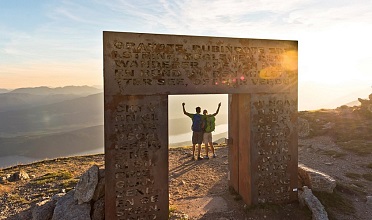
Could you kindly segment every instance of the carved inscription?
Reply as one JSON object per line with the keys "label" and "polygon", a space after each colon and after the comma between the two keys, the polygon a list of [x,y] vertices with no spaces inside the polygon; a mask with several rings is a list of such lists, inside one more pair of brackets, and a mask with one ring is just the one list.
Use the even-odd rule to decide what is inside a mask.
{"label": "carved inscription", "polygon": [[[296,200],[298,195],[293,193],[297,185],[297,131],[296,125],[297,101],[297,41],[291,41],[248,39],[127,33],[104,32],[105,129],[105,164],[106,168],[105,217],[111,219],[136,220],[167,219],[169,214],[168,165],[168,95],[185,94],[225,93],[232,94],[248,94],[249,100],[240,105],[241,98],[233,108],[246,108],[243,112],[237,111],[237,116],[233,122],[233,127],[247,127],[251,129],[248,136],[240,142],[239,135],[245,132],[238,132],[238,149],[242,149],[250,144],[245,150],[250,159],[237,157],[239,166],[244,168],[250,176],[234,177],[235,180],[243,180],[250,184],[241,185],[244,189],[238,192],[250,203],[281,203]],[[239,121],[240,117],[247,121]]]}
{"label": "carved inscription", "polygon": [[258,96],[252,100],[252,128],[253,144],[255,145],[257,154],[252,155],[256,162],[252,172],[256,174],[255,188],[258,190],[258,203],[281,203],[290,201],[290,195],[292,191],[290,184],[292,178],[296,178],[288,171],[289,166],[293,163],[293,156],[296,160],[298,156],[292,155],[290,149],[291,145],[290,141],[293,130],[292,118],[297,110],[297,99],[289,98],[277,95]]}
{"label": "carved inscription", "polygon": [[292,84],[294,79],[288,66],[286,61],[289,53],[297,48],[289,45],[267,46],[251,46],[248,41],[244,42],[237,39],[229,39],[225,42],[217,38],[208,38],[208,41],[189,37],[183,41],[168,41],[154,37],[150,42],[147,38],[133,37],[130,39],[122,39],[111,42],[110,49],[108,56],[112,61],[115,81],[122,92],[125,92],[128,88],[139,87],[143,88],[152,87],[168,87],[172,88],[189,86],[218,87],[232,88],[265,86],[266,87],[287,86]]}
{"label": "carved inscription", "polygon": [[155,181],[154,170],[158,169],[156,158],[157,151],[162,147],[158,136],[159,122],[159,110],[159,103],[151,102],[139,104],[130,104],[127,102],[120,102],[117,106],[113,117],[113,121],[115,140],[114,169],[115,181],[114,185],[116,196],[116,215],[117,219],[157,219],[160,210],[159,199],[159,189],[154,187]]}

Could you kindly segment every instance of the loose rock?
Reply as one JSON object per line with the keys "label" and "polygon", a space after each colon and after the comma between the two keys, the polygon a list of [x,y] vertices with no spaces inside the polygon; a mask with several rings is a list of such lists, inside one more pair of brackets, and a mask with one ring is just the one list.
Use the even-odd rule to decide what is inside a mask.
{"label": "loose rock", "polygon": [[76,186],[76,191],[74,196],[76,200],[78,200],[78,204],[86,203],[92,200],[98,181],[98,179],[99,167],[95,165],[89,169],[81,176],[79,181]]}
{"label": "loose rock", "polygon": [[311,190],[306,185],[305,187],[304,185],[302,193],[300,190],[298,195],[299,197],[299,201],[302,205],[306,205],[310,210],[312,213],[312,219],[315,220],[328,220],[328,216],[323,205],[321,203],[313,194]]}
{"label": "loose rock", "polygon": [[29,179],[29,175],[23,170],[19,170],[21,171],[15,173],[7,179],[9,180],[7,181],[13,182],[22,180],[26,180]]}
{"label": "loose rock", "polygon": [[52,220],[69,220],[73,219],[86,220],[90,220],[90,214],[91,208],[90,204],[86,203],[78,204],[76,200],[74,199],[74,195],[75,191],[71,189],[71,191],[67,193],[67,194],[57,201],[54,211],[53,215]]}

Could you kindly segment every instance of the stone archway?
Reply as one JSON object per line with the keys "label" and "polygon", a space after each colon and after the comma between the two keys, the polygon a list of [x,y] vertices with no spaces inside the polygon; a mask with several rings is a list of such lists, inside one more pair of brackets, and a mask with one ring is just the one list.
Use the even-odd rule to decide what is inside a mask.
{"label": "stone archway", "polygon": [[189,36],[108,32],[104,32],[103,38],[104,48],[105,137],[106,197],[106,219],[168,219],[168,94],[229,94],[229,168],[229,185],[237,191],[248,205],[262,203],[281,203],[297,200],[297,75],[297,41],[269,40]]}

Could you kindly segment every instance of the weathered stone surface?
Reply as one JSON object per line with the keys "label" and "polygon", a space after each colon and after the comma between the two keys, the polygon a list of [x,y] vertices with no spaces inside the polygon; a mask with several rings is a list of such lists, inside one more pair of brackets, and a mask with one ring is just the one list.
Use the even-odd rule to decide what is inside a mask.
{"label": "weathered stone surface", "polygon": [[32,219],[35,220],[48,220],[52,219],[55,207],[56,207],[56,204],[59,199],[66,195],[66,193],[57,193],[59,194],[55,194],[51,199],[47,199],[36,204],[34,208],[32,210]]}
{"label": "weathered stone surface", "polygon": [[16,215],[11,216],[8,218],[6,219],[9,220],[25,220],[32,219],[32,211],[29,209],[26,210],[21,212],[16,214]]}
{"label": "weathered stone surface", "polygon": [[8,181],[12,182],[17,181],[29,179],[29,175],[23,170],[19,170],[21,171],[15,173],[11,176],[9,177]]}
{"label": "weathered stone surface", "polygon": [[330,193],[333,193],[333,191],[336,186],[336,181],[330,176],[321,172],[307,167],[302,164],[299,164],[298,169],[298,174],[304,184],[304,185],[308,186],[314,191],[318,191]]}
{"label": "weathered stone surface", "polygon": [[312,213],[312,219],[315,220],[328,220],[328,216],[326,211],[325,211],[324,207],[321,203],[313,194],[311,190],[306,186],[304,186],[302,191],[299,191],[298,196],[300,204],[304,206],[305,205],[309,208]]}
{"label": "weathered stone surface", "polygon": [[56,204],[53,215],[52,220],[90,220],[90,215],[91,207],[89,203],[78,204],[76,200],[74,198],[74,190],[71,190],[64,196],[59,199]]}
{"label": "weathered stone surface", "polygon": [[366,201],[367,199],[366,203],[372,206],[372,196],[366,196]]}
{"label": "weathered stone surface", "polygon": [[36,204],[32,211],[32,219],[35,220],[48,220],[52,219],[53,215],[54,209],[56,205],[57,200],[49,199],[40,202]]}
{"label": "weathered stone surface", "polygon": [[104,220],[105,218],[105,205],[104,198],[102,197],[94,203],[93,207],[92,220]]}
{"label": "weathered stone surface", "polygon": [[104,178],[100,178],[94,193],[92,200],[95,201],[99,200],[100,198],[104,197],[105,193],[105,178],[103,177]]}
{"label": "weathered stone surface", "polygon": [[62,197],[66,195],[66,193],[60,193],[53,195],[51,199],[55,201],[57,201]]}
{"label": "weathered stone surface", "polygon": [[306,119],[300,118],[298,118],[298,136],[303,138],[308,136],[310,132],[310,127],[309,123]]}
{"label": "weathered stone surface", "polygon": [[98,166],[95,165],[90,168],[81,176],[79,181],[76,186],[75,191],[74,197],[77,201],[78,199],[78,204],[86,203],[91,201],[93,197],[98,181],[98,176],[99,170]]}
{"label": "weathered stone surface", "polygon": [[[237,150],[234,157],[229,157],[229,162],[237,161],[239,166],[232,165],[230,183],[240,186],[239,191],[246,203],[251,204],[265,203],[269,201],[288,202],[297,200],[297,191],[284,192],[282,188],[297,189],[296,181],[288,181],[288,177],[297,178],[298,147],[297,142],[297,108],[298,104],[297,91],[298,86],[297,53],[298,46],[296,41],[284,41],[188,36],[161,35],[133,33],[104,32],[105,121],[105,165],[107,174],[105,178],[106,184],[106,219],[116,219],[119,214],[121,219],[138,219],[147,214],[157,219],[167,219],[169,206],[168,179],[168,134],[167,130],[168,94],[201,93],[229,93],[229,103],[235,103],[232,115],[236,115],[230,127],[238,128],[241,132],[228,132],[238,136],[232,136],[231,143],[233,139],[238,140],[231,148]],[[278,137],[287,143],[286,151],[271,148],[278,146]],[[127,196],[131,198],[129,202],[134,210],[143,210],[143,213],[131,212],[126,208]],[[263,168],[275,172],[271,175],[264,175]],[[150,209],[147,203],[149,199],[153,198]],[[273,181],[281,182],[280,186],[271,184]],[[193,184],[195,191],[202,186]],[[222,59],[211,65],[211,60]],[[260,185],[268,186],[261,192]],[[149,211],[155,208],[157,212],[153,214]],[[157,59],[152,64],[151,59]],[[279,192],[274,195],[269,192]],[[160,69],[153,68],[160,65]]]}
{"label": "weathered stone surface", "polygon": [[99,169],[99,179],[100,179],[105,177],[105,169]]}

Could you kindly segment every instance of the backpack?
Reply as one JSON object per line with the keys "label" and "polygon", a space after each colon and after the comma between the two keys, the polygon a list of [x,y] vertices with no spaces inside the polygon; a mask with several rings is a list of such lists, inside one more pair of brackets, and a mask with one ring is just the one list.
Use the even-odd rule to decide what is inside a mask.
{"label": "backpack", "polygon": [[200,132],[203,131],[203,127],[202,116],[199,114],[194,114],[192,120],[192,128],[191,126],[192,131],[196,132]]}
{"label": "backpack", "polygon": [[211,117],[206,117],[206,121],[205,132],[209,133],[210,132],[211,132],[215,130],[215,117],[213,116],[209,116]]}

